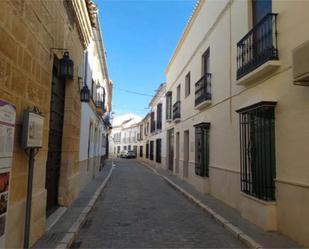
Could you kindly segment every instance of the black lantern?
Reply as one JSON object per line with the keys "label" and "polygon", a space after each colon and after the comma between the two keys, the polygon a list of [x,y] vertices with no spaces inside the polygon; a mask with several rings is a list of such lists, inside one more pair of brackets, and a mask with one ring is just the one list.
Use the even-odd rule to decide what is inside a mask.
{"label": "black lantern", "polygon": [[65,53],[64,51],[63,57],[60,61],[60,67],[59,76],[63,79],[73,79],[74,69],[74,64],[72,60],[70,58],[69,53],[67,50]]}
{"label": "black lantern", "polygon": [[80,95],[80,101],[83,102],[89,102],[90,100],[90,91],[86,84],[85,84],[81,90]]}

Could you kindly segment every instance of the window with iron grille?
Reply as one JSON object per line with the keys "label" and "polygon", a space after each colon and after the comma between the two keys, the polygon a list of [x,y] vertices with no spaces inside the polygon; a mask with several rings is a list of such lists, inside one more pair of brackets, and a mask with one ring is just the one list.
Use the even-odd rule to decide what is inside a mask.
{"label": "window with iron grille", "polygon": [[140,146],[140,157],[143,157],[143,146]]}
{"label": "window with iron grille", "polygon": [[154,160],[154,141],[150,141],[150,158],[149,156],[150,160]]}
{"label": "window with iron grille", "polygon": [[147,143],[146,146],[146,157],[148,160],[149,156],[149,143]]}
{"label": "window with iron grille", "polygon": [[166,120],[171,120],[172,118],[172,92],[170,91],[166,93]]}
{"label": "window with iron grille", "polygon": [[195,126],[195,156],[195,174],[204,177],[208,177],[209,175],[209,135],[210,123],[201,123],[196,125]]}
{"label": "window with iron grille", "polygon": [[161,163],[161,139],[157,139],[156,142],[156,162]]}
{"label": "window with iron grille", "polygon": [[247,194],[266,201],[271,201],[275,200],[275,183],[276,173],[275,150],[275,109],[276,102],[268,102],[264,101],[257,104],[238,110],[240,121],[240,142],[241,176],[241,191]]}
{"label": "window with iron grille", "polygon": [[157,129],[160,129],[158,130],[162,129],[162,105],[160,102],[157,106]]}

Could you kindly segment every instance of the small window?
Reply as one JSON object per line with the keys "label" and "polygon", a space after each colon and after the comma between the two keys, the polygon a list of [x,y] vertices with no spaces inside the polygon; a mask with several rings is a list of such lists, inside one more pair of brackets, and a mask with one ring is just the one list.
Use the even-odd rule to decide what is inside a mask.
{"label": "small window", "polygon": [[190,94],[190,90],[191,86],[190,81],[190,72],[186,75],[185,80],[185,97],[188,97]]}
{"label": "small window", "polygon": [[143,157],[143,146],[140,146],[140,157]]}
{"label": "small window", "polygon": [[266,201],[271,201],[275,200],[275,183],[276,173],[275,150],[275,109],[276,102],[268,102],[264,101],[257,104],[238,110],[240,117],[240,142],[241,164],[241,191],[247,194]]}
{"label": "small window", "polygon": [[210,123],[201,123],[196,125],[195,126],[195,133],[196,139],[195,152],[195,174],[203,177],[208,177],[209,175],[209,133]]}

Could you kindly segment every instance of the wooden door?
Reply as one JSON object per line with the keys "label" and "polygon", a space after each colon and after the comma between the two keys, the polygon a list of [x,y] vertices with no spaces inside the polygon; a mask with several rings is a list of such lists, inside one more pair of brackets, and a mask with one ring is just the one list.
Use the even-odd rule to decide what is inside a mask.
{"label": "wooden door", "polygon": [[48,156],[47,160],[46,173],[47,204],[46,208],[47,212],[47,215],[51,214],[58,206],[58,190],[60,170],[61,156],[62,139],[63,129],[64,109],[65,97],[65,84],[58,77],[58,69],[56,63],[53,67],[52,79],[50,111],[49,132]]}
{"label": "wooden door", "polygon": [[185,131],[184,134],[184,160],[183,173],[183,177],[188,177],[189,160],[189,131]]}
{"label": "wooden door", "polygon": [[174,167],[174,130],[172,129],[168,131],[168,169],[172,171],[173,171]]}

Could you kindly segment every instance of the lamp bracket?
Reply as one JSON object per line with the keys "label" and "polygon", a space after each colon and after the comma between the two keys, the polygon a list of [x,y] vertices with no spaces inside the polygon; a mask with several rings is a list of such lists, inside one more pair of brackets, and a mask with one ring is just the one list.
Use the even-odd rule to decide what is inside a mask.
{"label": "lamp bracket", "polygon": [[50,48],[50,60],[52,58],[53,52],[54,51],[65,51],[65,52],[69,50],[65,48]]}

